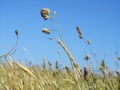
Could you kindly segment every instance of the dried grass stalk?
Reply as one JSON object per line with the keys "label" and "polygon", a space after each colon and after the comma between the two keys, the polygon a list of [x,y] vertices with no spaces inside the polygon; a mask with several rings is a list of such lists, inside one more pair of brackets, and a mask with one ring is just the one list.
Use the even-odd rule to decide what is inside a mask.
{"label": "dried grass stalk", "polygon": [[24,71],[29,75],[35,78],[37,77],[27,68],[18,62],[15,63]]}
{"label": "dried grass stalk", "polygon": [[8,63],[13,70],[14,67],[13,61],[10,55],[8,55],[7,54],[8,60],[9,58]]}
{"label": "dried grass stalk", "polygon": [[57,40],[57,41],[64,50],[68,56],[70,60],[71,65],[73,70],[75,71],[75,68],[73,64],[74,64],[74,58],[73,57],[67,48],[64,43],[59,40]]}
{"label": "dried grass stalk", "polygon": [[77,82],[78,84],[78,79],[76,73],[72,73],[67,66],[65,66],[66,72],[72,77],[76,84]]}
{"label": "dried grass stalk", "polygon": [[74,84],[72,85],[77,84],[75,82],[69,79],[63,79],[63,81],[65,81],[67,83]]}
{"label": "dried grass stalk", "polygon": [[14,67],[13,62],[10,60],[8,60],[8,63],[13,70]]}

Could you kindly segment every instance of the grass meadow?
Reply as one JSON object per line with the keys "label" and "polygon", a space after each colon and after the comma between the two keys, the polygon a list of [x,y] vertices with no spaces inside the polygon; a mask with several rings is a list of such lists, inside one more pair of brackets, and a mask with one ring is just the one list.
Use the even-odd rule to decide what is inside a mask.
{"label": "grass meadow", "polygon": [[[56,41],[65,52],[67,55],[68,56],[71,67],[67,66],[62,67],[63,69],[60,68],[59,61],[56,61],[55,63],[55,67],[52,66],[54,65],[50,62],[47,62],[47,61],[44,57],[43,62],[43,66],[37,65],[26,65],[12,59],[12,54],[15,54],[15,49],[18,43],[19,31],[17,30],[15,30],[16,38],[16,42],[12,48],[6,53],[4,55],[0,55],[0,90],[120,90],[120,70],[116,70],[116,72],[109,71],[107,66],[105,65],[104,60],[100,63],[98,63],[91,49],[90,48],[90,44],[91,44],[90,40],[85,40],[79,27],[77,26],[76,25],[76,30],[80,39],[87,44],[88,48],[93,56],[95,61],[98,66],[99,70],[100,73],[97,73],[92,70],[92,66],[89,67],[91,68],[88,68],[89,66],[82,69],[80,68],[79,64],[75,63],[75,61],[72,55],[65,44],[64,39],[60,31],[57,27],[54,20],[56,13],[57,12],[53,12],[52,16],[50,16],[50,11],[48,8],[44,8],[40,10],[41,17],[45,20],[46,20],[50,19],[54,24],[56,28],[56,32],[58,33],[59,37],[58,41],[57,39]],[[48,35],[53,32],[52,31],[44,27],[41,33],[48,34]],[[86,62],[88,61],[90,57],[89,56],[87,53],[85,57]],[[119,62],[120,58],[119,57],[115,57],[118,59]],[[50,38],[49,38],[49,39],[53,40]]]}

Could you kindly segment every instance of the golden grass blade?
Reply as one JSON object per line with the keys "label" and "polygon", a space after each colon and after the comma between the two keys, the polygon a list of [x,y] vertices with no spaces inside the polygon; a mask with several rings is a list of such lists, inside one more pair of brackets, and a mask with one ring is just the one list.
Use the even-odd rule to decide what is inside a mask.
{"label": "golden grass blade", "polygon": [[18,62],[16,62],[16,66],[17,65],[24,71],[29,75],[35,78],[37,77],[29,70],[29,69]]}

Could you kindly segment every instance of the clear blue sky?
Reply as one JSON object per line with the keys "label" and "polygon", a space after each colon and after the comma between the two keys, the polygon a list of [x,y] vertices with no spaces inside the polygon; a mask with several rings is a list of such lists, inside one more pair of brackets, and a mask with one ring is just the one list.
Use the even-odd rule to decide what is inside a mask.
{"label": "clear blue sky", "polygon": [[[37,63],[38,63],[42,64],[42,60],[44,56],[46,59],[54,64],[57,59],[61,65],[62,63],[62,66],[69,65],[70,65],[69,60],[67,56],[63,50],[55,41],[51,41],[47,39],[48,35],[46,35],[41,32],[42,28],[46,28],[53,29],[54,31],[55,28],[51,22],[49,21],[51,20],[45,21],[43,20],[40,15],[40,10],[45,7],[50,9],[51,11],[51,15],[54,10],[56,11],[56,15],[55,19],[57,24],[60,29],[67,47],[70,51],[75,59],[75,61],[81,65],[81,67],[86,66],[85,60],[83,58],[86,53],[90,54],[90,56],[94,66],[96,65],[88,49],[84,43],[78,38],[78,34],[76,30],[76,26],[79,26],[83,34],[83,36],[86,40],[89,39],[91,40],[91,48],[96,55],[96,57],[99,63],[102,59],[104,59],[106,64],[112,69],[116,68],[115,63],[115,55],[114,53],[117,49],[118,53],[118,56],[120,56],[119,52],[120,50],[120,0],[0,0],[0,55],[4,54],[6,52],[12,47],[14,43],[16,38],[14,32],[17,28],[19,31],[19,43],[16,49],[16,54],[12,55],[13,59],[23,61],[28,60],[26,61],[31,61],[36,64]],[[57,39],[58,37],[57,32],[53,32],[48,36]],[[23,48],[23,47],[27,49],[27,53]],[[56,52],[60,51],[60,55]]]}

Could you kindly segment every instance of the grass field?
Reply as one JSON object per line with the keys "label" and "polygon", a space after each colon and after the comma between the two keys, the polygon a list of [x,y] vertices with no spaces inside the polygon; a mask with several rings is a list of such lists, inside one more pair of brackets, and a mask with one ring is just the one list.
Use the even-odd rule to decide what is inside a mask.
{"label": "grass field", "polygon": [[[48,60],[43,59],[43,66],[37,65],[26,65],[17,61],[13,60],[11,55],[15,53],[15,49],[18,43],[18,39],[19,33],[17,29],[15,32],[15,33],[17,37],[15,45],[5,54],[0,56],[0,90],[120,90],[120,71],[118,70],[116,70],[116,72],[109,71],[107,66],[105,65],[104,60],[100,63],[98,63],[92,51],[89,46],[91,44],[90,40],[85,40],[79,27],[77,25],[76,29],[78,33],[80,39],[87,44],[88,48],[93,56],[95,61],[98,66],[98,67],[95,68],[99,68],[99,73],[97,73],[92,70],[92,65],[90,69],[89,66],[85,67],[82,70],[79,65],[80,64],[75,63],[75,61],[73,57],[65,44],[64,40],[61,34],[59,29],[56,26],[56,31],[58,32],[60,40],[56,40],[56,41],[63,49],[67,55],[68,56],[71,67],[67,66],[62,67],[62,70],[59,66],[59,61],[57,61],[55,62],[56,66],[54,68],[52,64],[52,63],[46,61]],[[54,22],[55,12],[53,14],[51,19],[49,15],[50,11],[50,10],[45,8],[41,10],[41,14],[42,18],[46,20],[49,19],[55,24]],[[45,28],[41,31],[44,33],[49,35],[52,32],[46,28]],[[85,59],[87,61],[89,60],[89,56],[90,55],[86,54]],[[120,58],[116,58],[119,60],[120,60]],[[5,60],[2,59],[5,58]]]}
{"label": "grass field", "polygon": [[69,67],[65,66],[63,70],[60,70],[59,68],[58,61],[56,61],[56,68],[53,68],[51,64],[44,61],[44,63],[43,67],[41,67],[38,65],[31,65],[26,67],[26,66],[16,61],[11,61],[13,60],[8,59],[8,61],[0,63],[0,90],[120,90],[120,73],[118,72],[117,71],[117,75],[115,75],[109,72],[105,74],[106,73],[101,74],[97,74],[93,72],[89,73],[86,68],[83,69],[85,70],[81,72],[79,67],[76,64],[75,69],[75,71],[71,70],[70,69]]}

